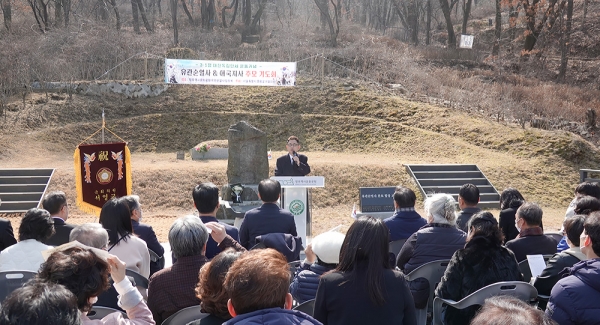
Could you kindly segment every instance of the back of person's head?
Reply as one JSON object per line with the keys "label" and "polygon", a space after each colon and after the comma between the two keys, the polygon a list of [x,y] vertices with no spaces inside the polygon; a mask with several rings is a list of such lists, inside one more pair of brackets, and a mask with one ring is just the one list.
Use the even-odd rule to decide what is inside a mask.
{"label": "back of person's head", "polygon": [[55,283],[34,280],[28,282],[23,286],[13,291],[2,303],[0,311],[0,325],[80,325],[81,321],[76,298],[73,293],[63,286]]}
{"label": "back of person's head", "polygon": [[196,187],[195,187],[192,194],[195,206],[197,208],[198,212],[203,214],[208,213],[212,213],[217,207],[219,203],[219,189],[215,184],[208,182],[197,185]]}
{"label": "back of person's head", "polygon": [[262,201],[268,203],[272,203],[277,201],[279,197],[281,190],[281,186],[279,182],[275,180],[270,179],[266,179],[259,182],[258,188],[259,194]]}
{"label": "back of person's head", "polygon": [[236,260],[230,268],[225,278],[224,287],[230,298],[229,303],[234,310],[236,315],[244,314],[259,310],[278,307],[283,308],[287,308],[291,307],[291,297],[288,293],[291,277],[288,264],[286,258],[279,252],[273,249],[265,249],[252,250],[245,253]]}
{"label": "back of person's head", "polygon": [[514,188],[508,188],[503,190],[500,196],[500,209],[502,210],[506,209],[511,208],[515,209],[522,205],[525,200],[524,198],[518,190]]}
{"label": "back of person's head", "polygon": [[486,211],[480,211],[472,216],[469,222],[469,232],[467,238],[467,242],[476,237],[481,237],[485,238],[493,244],[497,246],[501,245],[503,241],[504,237],[501,230],[498,225],[497,221],[491,213]]}
{"label": "back of person's head", "polygon": [[[596,211],[591,213],[590,215],[586,217],[584,224],[584,228],[587,235],[591,241],[591,247],[596,256],[600,256],[600,211]],[[580,243],[581,247],[585,243]]]}
{"label": "back of person's head", "polygon": [[29,239],[33,239],[41,242],[51,237],[55,233],[54,222],[49,212],[43,209],[33,208],[28,210],[23,218],[19,227],[19,240],[21,241]]}
{"label": "back of person's head", "polygon": [[70,231],[69,241],[77,241],[87,246],[96,248],[101,249],[106,249],[108,245],[108,234],[106,230],[100,224],[96,223],[86,223],[78,226]]}
{"label": "back of person's head", "polygon": [[109,243],[112,245],[116,244],[121,238],[126,242],[128,237],[133,231],[131,219],[131,212],[127,203],[125,200],[117,198],[112,198],[105,203],[102,208],[99,219],[100,224],[107,230],[109,238]]}
{"label": "back of person's head", "polygon": [[569,240],[574,246],[579,247],[580,245],[580,237],[582,233],[584,228],[584,224],[586,217],[585,215],[576,215],[569,217],[563,222],[564,232]]}
{"label": "back of person's head", "polygon": [[55,215],[59,213],[63,206],[67,206],[67,199],[65,193],[61,191],[54,191],[56,192],[51,192],[46,195],[42,201],[42,205],[43,209],[47,210],[51,215]]}
{"label": "back of person's head", "polygon": [[427,218],[433,218],[433,223],[442,223],[446,224],[455,225],[456,223],[456,202],[452,196],[448,194],[444,194],[438,193],[431,196],[425,199],[424,204],[424,211]]}
{"label": "back of person's head", "polygon": [[89,298],[95,297],[109,288],[109,265],[89,249],[85,249],[80,247],[74,247],[61,251],[53,252],[46,261],[41,266],[37,279],[44,281],[61,284],[71,291],[76,296],[78,309],[84,312],[89,311],[93,305]]}
{"label": "back of person's head", "polygon": [[202,267],[199,273],[199,281],[196,287],[196,296],[201,300],[201,312],[214,315],[222,319],[229,319],[231,317],[228,311],[227,304],[229,297],[223,286],[225,277],[233,263],[240,257],[242,253],[229,248],[216,256]]}
{"label": "back of person's head", "polygon": [[600,211],[600,200],[592,196],[587,195],[582,197],[577,200],[576,205],[574,211],[576,214],[587,215],[594,211]]}
{"label": "back of person's head", "polygon": [[388,252],[389,240],[389,229],[381,219],[368,216],[366,217],[360,217],[351,225],[346,234],[340,253],[340,261],[336,270],[349,273],[354,280],[356,273],[356,269],[357,263],[365,263],[367,271],[365,277],[367,280],[365,284],[366,288],[372,302],[378,305],[383,305],[384,301],[382,285],[383,270],[389,268],[389,256]]}
{"label": "back of person's head", "polygon": [[583,195],[587,195],[600,199],[600,184],[596,182],[583,182],[578,185],[575,190],[575,194]]}
{"label": "back of person's head", "polygon": [[169,231],[168,238],[173,255],[177,258],[199,255],[203,255],[205,251],[205,247],[209,236],[208,230],[198,216],[189,215],[178,219],[174,222]]}
{"label": "back of person's head", "polygon": [[122,199],[128,206],[131,213],[133,213],[134,210],[139,209],[140,209],[141,205],[140,203],[140,199],[138,195],[127,195],[129,196],[125,196],[121,197],[121,201]]}
{"label": "back of person's head", "polygon": [[479,190],[476,185],[468,183],[463,185],[462,185],[459,191],[459,197],[461,197],[464,202],[468,205],[473,206],[478,204],[480,198],[480,194]]}
{"label": "back of person's head", "polygon": [[516,218],[522,218],[528,226],[534,227],[542,225],[542,220],[543,212],[540,206],[533,202],[524,202],[518,209],[516,213]]}
{"label": "back of person's head", "polygon": [[313,238],[312,243],[311,241],[312,250],[317,257],[317,263],[322,264],[337,265],[339,262],[340,251],[345,238],[344,234],[334,231],[328,231],[317,236]]}
{"label": "back of person's head", "polygon": [[394,200],[400,209],[401,208],[413,207],[415,206],[416,198],[416,194],[409,188],[401,186],[397,186],[395,192],[393,196]]}
{"label": "back of person's head", "polygon": [[556,323],[543,312],[529,305],[523,301],[511,296],[495,296],[485,300],[485,303],[471,322],[470,325],[503,325],[507,324],[514,325],[551,325]]}

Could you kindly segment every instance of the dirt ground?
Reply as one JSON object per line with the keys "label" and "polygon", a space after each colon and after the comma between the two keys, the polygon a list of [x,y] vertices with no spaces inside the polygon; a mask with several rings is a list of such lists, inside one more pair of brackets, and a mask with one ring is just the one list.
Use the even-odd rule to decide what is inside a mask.
{"label": "dirt ground", "polygon": [[[57,169],[56,176],[51,182],[49,190],[64,190],[69,197],[70,211],[69,223],[78,224],[89,222],[97,222],[97,217],[80,211],[75,205],[74,194],[74,179],[69,179],[69,175],[73,173],[73,164],[72,157],[49,153],[39,154],[32,153],[27,161],[19,160],[4,161],[2,168],[13,168],[26,167],[31,168],[52,167]],[[134,189],[137,181],[136,174],[156,173],[172,170],[174,175],[178,172],[190,172],[200,169],[212,171],[216,173],[226,173],[227,165],[227,160],[213,160],[193,161],[188,157],[184,160],[175,160],[175,154],[141,153],[133,153],[132,158]],[[143,211],[143,222],[152,225],[161,242],[167,242],[168,231],[170,226],[176,218],[186,215],[197,214],[193,206],[190,187],[188,192],[183,194],[184,199],[181,205],[169,207],[154,207],[149,198],[153,192],[160,191],[161,184],[156,184],[155,189],[142,191],[140,194]],[[351,213],[354,202],[340,202],[334,205],[323,205],[316,201],[313,205],[313,236],[342,224],[342,231],[346,231],[352,222]],[[315,152],[304,152],[309,156],[312,168],[317,170],[324,165],[360,165],[369,168],[374,168],[388,166],[390,157],[381,156],[385,159],[373,159],[372,155],[362,154]],[[555,231],[560,227],[566,208],[560,208],[544,207],[544,222],[547,231]],[[20,222],[21,215],[4,215],[10,219],[16,233]],[[313,201],[321,196],[318,192],[324,189],[313,189]],[[418,212],[422,214],[422,201],[418,201],[416,207]],[[275,164],[274,158],[269,163],[271,172]],[[284,152],[273,152],[273,157],[277,157]],[[498,216],[499,210],[490,210],[494,215]],[[327,178],[325,184],[327,186]]]}

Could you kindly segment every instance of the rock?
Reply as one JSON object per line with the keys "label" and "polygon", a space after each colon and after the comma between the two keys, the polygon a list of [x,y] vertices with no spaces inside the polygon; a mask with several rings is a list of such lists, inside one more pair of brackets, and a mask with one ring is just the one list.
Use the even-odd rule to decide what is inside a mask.
{"label": "rock", "polygon": [[228,182],[231,184],[235,183],[250,184],[257,184],[262,180],[268,178],[268,171],[269,169],[267,155],[267,138],[265,133],[252,126],[245,121],[241,121],[236,124],[231,126],[228,131],[228,138],[229,152],[227,172]]}

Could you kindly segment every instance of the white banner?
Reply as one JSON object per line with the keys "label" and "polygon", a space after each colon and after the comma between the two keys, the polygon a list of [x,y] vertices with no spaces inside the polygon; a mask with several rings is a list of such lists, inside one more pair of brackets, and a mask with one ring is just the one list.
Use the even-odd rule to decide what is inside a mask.
{"label": "white banner", "polygon": [[261,62],[227,61],[187,60],[165,59],[165,83],[174,84],[190,84],[223,85],[260,86],[295,86],[296,70],[296,62]]}

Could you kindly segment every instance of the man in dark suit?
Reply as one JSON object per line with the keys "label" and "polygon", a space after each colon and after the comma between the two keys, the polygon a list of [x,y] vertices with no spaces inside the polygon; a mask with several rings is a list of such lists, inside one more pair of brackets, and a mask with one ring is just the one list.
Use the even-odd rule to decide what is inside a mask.
{"label": "man in dark suit", "polygon": [[469,221],[474,214],[478,213],[481,209],[477,207],[480,200],[480,192],[476,185],[469,183],[462,185],[459,191],[458,202],[459,207],[461,210],[457,215],[457,219],[456,223],[458,228],[462,230],[466,233],[468,233],[468,227]]}
{"label": "man in dark suit", "polygon": [[279,198],[281,190],[281,186],[278,181],[270,179],[265,179],[258,184],[259,197],[264,203],[259,207],[246,212],[240,228],[240,244],[248,249],[252,248],[256,242],[256,237],[271,233],[284,233],[293,235],[298,237],[294,217],[291,213],[280,208],[276,203]]}
{"label": "man in dark suit", "polygon": [[47,210],[53,218],[55,230],[56,233],[42,243],[53,246],[59,246],[68,242],[69,242],[69,237],[71,230],[76,226],[66,223],[68,218],[69,210],[65,193],[61,191],[56,191],[50,193],[45,196],[42,202],[43,209]]}
{"label": "man in dark suit", "polygon": [[17,243],[13,233],[13,229],[9,220],[2,218],[0,218],[0,251],[12,245]]}
{"label": "man in dark suit", "polygon": [[543,234],[543,230],[541,227],[543,211],[536,203],[528,202],[524,202],[519,208],[516,213],[516,227],[519,231],[518,237],[507,242],[505,246],[513,252],[518,262],[527,259],[526,255],[536,255],[538,254],[547,255],[556,253],[557,249],[555,240]]}
{"label": "man in dark suit", "polygon": [[296,153],[301,148],[300,143],[298,137],[294,136],[290,136],[287,141],[286,148],[289,154],[282,156],[277,159],[275,171],[275,176],[304,176],[310,173],[311,169],[307,162],[308,160],[307,156]]}
{"label": "man in dark suit", "polygon": [[[142,214],[141,205],[139,201],[139,196],[135,195],[130,195],[123,198],[128,203],[131,213],[131,221],[134,234],[146,242],[148,249],[153,251],[158,257],[162,257],[164,253],[164,248],[159,242],[153,228],[149,225],[141,223],[142,219]],[[157,261],[150,261],[150,276],[162,268]]]}
{"label": "man in dark suit", "polygon": [[[237,228],[220,221],[216,218],[216,214],[220,206],[219,201],[219,191],[217,186],[212,183],[208,182],[197,185],[194,189],[192,194],[195,206],[199,213],[200,218],[204,224],[211,222],[215,222],[224,226],[227,234],[232,237],[235,241],[239,241],[239,232]],[[221,252],[217,244],[211,236],[206,245],[206,251],[205,255],[209,260]]]}

